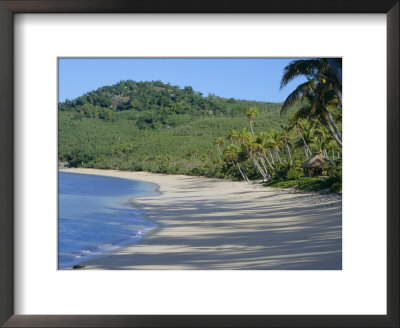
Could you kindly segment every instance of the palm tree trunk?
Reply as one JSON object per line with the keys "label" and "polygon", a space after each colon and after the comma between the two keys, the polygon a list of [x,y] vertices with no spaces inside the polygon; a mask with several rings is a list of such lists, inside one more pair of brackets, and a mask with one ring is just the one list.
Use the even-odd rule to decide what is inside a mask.
{"label": "palm tree trunk", "polygon": [[266,161],[273,172],[275,173],[275,169],[274,167],[268,159],[267,155],[266,155],[264,151],[263,156],[263,157]]}
{"label": "palm tree trunk", "polygon": [[311,156],[311,152],[301,132],[298,128],[297,131],[301,137],[302,140],[304,144],[304,147],[307,160],[309,158],[307,154],[308,153],[310,153]]}
{"label": "palm tree trunk", "polygon": [[289,159],[291,159],[291,154],[290,149],[286,140],[285,139],[286,146],[288,151]]}
{"label": "palm tree trunk", "polygon": [[263,167],[268,179],[270,178],[270,175],[265,164],[265,162],[261,154],[259,152],[257,153],[260,159],[260,161]]}
{"label": "palm tree trunk", "polygon": [[272,154],[270,150],[268,150],[270,158],[272,162],[272,164],[275,164]]}
{"label": "palm tree trunk", "polygon": [[247,170],[246,169],[242,169],[242,171],[246,178],[249,183],[250,181],[250,180],[247,175]]}
{"label": "palm tree trunk", "polygon": [[289,159],[286,155],[284,150],[282,150],[282,156],[281,158],[283,163],[286,165]]}
{"label": "palm tree trunk", "polygon": [[219,143],[218,145],[217,143],[217,153],[218,153],[220,160],[222,157],[222,153],[220,147]]}
{"label": "palm tree trunk", "polygon": [[342,138],[339,131],[338,130],[334,121],[330,113],[328,113],[328,118],[330,122],[333,127],[333,128],[340,140],[341,143],[342,139]]}
{"label": "palm tree trunk", "polygon": [[324,118],[322,121],[323,124],[327,129],[331,135],[340,146],[342,146],[342,142],[334,132],[331,128],[327,121]]}
{"label": "palm tree trunk", "polygon": [[249,122],[251,133],[254,139],[254,134],[252,122],[250,120]]}
{"label": "palm tree trunk", "polygon": [[341,137],[340,139],[332,129],[324,116],[321,116],[320,119],[321,123],[325,126],[331,135],[342,148],[342,144]]}
{"label": "palm tree trunk", "polygon": [[309,158],[308,153],[306,146],[305,144],[304,146],[304,151],[306,159],[308,159]]}
{"label": "palm tree trunk", "polygon": [[[240,165],[237,163],[236,164],[236,165],[238,169],[242,176],[242,178],[248,182],[249,182],[249,180],[246,175],[245,175],[241,169]],[[235,163],[232,161],[233,166],[235,166]]]}
{"label": "palm tree trunk", "polygon": [[249,154],[254,166],[255,166],[263,177],[264,179],[268,179],[267,178],[264,172],[256,159],[251,151],[249,151]]}
{"label": "palm tree trunk", "polygon": [[277,157],[280,164],[283,165],[281,158],[280,159],[279,152],[277,151],[275,151]]}

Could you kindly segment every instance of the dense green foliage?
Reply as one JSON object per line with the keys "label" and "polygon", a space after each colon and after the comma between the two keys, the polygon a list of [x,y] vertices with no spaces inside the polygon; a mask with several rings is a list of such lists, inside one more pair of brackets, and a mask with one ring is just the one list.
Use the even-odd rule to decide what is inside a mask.
{"label": "dense green foliage", "polygon": [[181,88],[158,82],[142,82],[124,81],[112,86],[104,87],[86,94],[72,101],[68,100],[59,104],[59,160],[76,167],[110,168],[124,170],[145,170],[151,172],[229,177],[236,176],[236,172],[230,172],[220,161],[212,141],[225,131],[243,126],[248,121],[241,111],[247,108],[256,106],[261,113],[254,129],[258,131],[274,128],[279,129],[280,125],[287,122],[287,118],[279,116],[280,104],[248,101],[222,98],[211,95],[204,97],[189,87]]}
{"label": "dense green foliage", "polygon": [[[258,120],[259,112],[257,108],[249,108],[243,111],[248,120],[249,132],[245,126],[240,130],[230,130],[226,137],[219,137],[214,140],[223,163],[239,172],[243,179],[248,181],[258,178],[268,186],[285,187],[295,187],[302,190],[319,190],[328,188],[335,193],[341,191],[341,150],[342,146],[341,117],[342,110],[341,81],[341,59],[308,59],[293,61],[285,68],[281,82],[282,87],[299,75],[307,76],[307,81],[296,87],[284,102],[280,110],[281,114],[286,114],[290,109],[294,110],[288,123],[277,130],[270,128],[259,133],[255,132],[253,126]],[[337,69],[334,71],[331,64]]]}
{"label": "dense green foliage", "polygon": [[[105,86],[94,91],[89,92],[71,101],[67,100],[59,105],[59,111],[64,112],[74,112],[74,119],[89,118],[99,118],[109,122],[119,119],[133,120],[135,125],[141,129],[169,127],[191,121],[195,117],[236,117],[240,115],[242,110],[250,106],[256,106],[262,111],[270,108],[268,103],[236,100],[232,98],[228,99],[218,97],[212,94],[205,97],[200,92],[196,92],[189,85],[181,89],[177,86],[165,84],[160,81],[148,82],[136,82],[129,80],[110,86]],[[175,115],[183,115],[180,119]]]}
{"label": "dense green foliage", "polygon": [[[342,181],[341,168],[342,133],[341,128],[341,70],[332,70],[333,66],[341,69],[341,61],[337,59],[311,59],[294,61],[286,67],[282,77],[281,88],[298,75],[307,76],[307,82],[299,85],[287,98],[283,104],[221,98],[211,94],[206,97],[189,87],[181,88],[157,81],[149,82],[122,81],[112,86],[105,86],[82,96],[59,104],[59,160],[75,167],[85,167],[193,175],[262,182],[269,186],[281,188],[295,187],[301,190],[315,190],[328,189],[332,192],[341,192]],[[307,160],[312,160],[317,153],[327,163],[321,168],[302,169],[301,165]]]}
{"label": "dense green foliage", "polygon": [[302,176],[292,177],[279,178],[273,179],[265,183],[266,186],[274,187],[279,188],[295,188],[299,190],[303,190],[307,191],[329,189],[330,192],[335,192],[337,193],[342,191],[342,183],[341,166],[339,162],[334,173],[333,171],[331,176],[325,177],[306,177]]}

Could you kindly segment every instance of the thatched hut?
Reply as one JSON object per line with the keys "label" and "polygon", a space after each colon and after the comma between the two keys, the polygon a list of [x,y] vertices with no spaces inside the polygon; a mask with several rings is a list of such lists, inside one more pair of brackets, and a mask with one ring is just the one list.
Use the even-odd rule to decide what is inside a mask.
{"label": "thatched hut", "polygon": [[312,176],[317,175],[322,173],[324,167],[328,164],[328,165],[332,165],[333,164],[330,160],[323,156],[324,155],[320,152],[314,154],[311,158],[307,159],[301,166],[303,168],[305,176]]}

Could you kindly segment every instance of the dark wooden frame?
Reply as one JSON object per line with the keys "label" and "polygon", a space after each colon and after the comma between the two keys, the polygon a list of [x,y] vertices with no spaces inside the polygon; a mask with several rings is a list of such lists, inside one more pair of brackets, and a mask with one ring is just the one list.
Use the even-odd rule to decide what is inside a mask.
{"label": "dark wooden frame", "polygon": [[[399,0],[204,0],[200,1],[175,0],[0,0],[0,194],[0,323],[7,327],[151,327],[159,326],[192,327],[206,326],[245,327],[399,327],[399,170],[399,53]],[[343,316],[339,315],[265,316],[261,315],[253,316],[180,316],[176,315],[164,316],[144,316],[138,315],[126,316],[48,315],[14,315],[13,307],[13,173],[13,13],[129,13],[135,13],[386,13],[387,19],[387,182],[387,315],[377,315],[361,316],[353,315]]]}

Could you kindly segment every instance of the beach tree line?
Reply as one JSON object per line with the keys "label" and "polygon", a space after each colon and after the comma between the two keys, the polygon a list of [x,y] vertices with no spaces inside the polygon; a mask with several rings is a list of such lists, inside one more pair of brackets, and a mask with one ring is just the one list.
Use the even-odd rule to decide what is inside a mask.
{"label": "beach tree line", "polygon": [[[227,172],[240,175],[241,179],[247,181],[260,179],[268,185],[282,187],[295,186],[305,189],[320,189],[329,187],[333,191],[341,191],[341,160],[342,144],[341,121],[342,105],[341,80],[341,59],[325,59],[314,59],[295,60],[285,67],[281,81],[281,88],[285,87],[289,82],[301,75],[306,77],[306,82],[299,84],[289,95],[281,106],[280,115],[285,115],[292,109],[296,109],[290,114],[288,123],[278,129],[260,130],[255,133],[254,124],[259,114],[258,108],[253,107],[242,111],[248,121],[248,125],[239,130],[232,129],[224,136],[220,136],[213,141],[217,148],[217,153]],[[306,160],[312,161],[317,154],[321,154],[326,163],[325,167],[311,170],[319,176],[310,177],[308,172],[301,167]]]}

